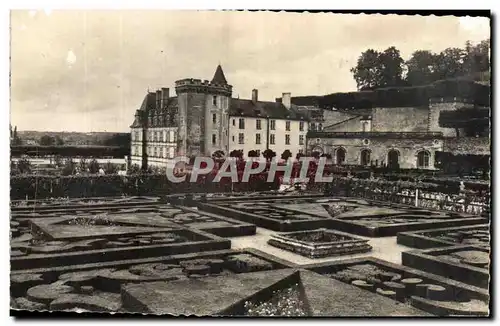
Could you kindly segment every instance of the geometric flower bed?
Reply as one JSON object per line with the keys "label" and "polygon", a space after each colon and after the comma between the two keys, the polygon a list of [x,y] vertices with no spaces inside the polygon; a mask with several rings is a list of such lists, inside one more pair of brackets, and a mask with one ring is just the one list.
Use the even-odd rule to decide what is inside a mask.
{"label": "geometric flower bed", "polygon": [[325,229],[319,229],[311,231],[301,231],[276,235],[272,236],[268,243],[273,246],[293,252],[311,258],[316,258],[345,255],[367,252],[372,249],[367,240],[344,233]]}
{"label": "geometric flower bed", "polygon": [[270,199],[264,196],[263,198],[238,198],[196,203],[201,210],[206,211],[256,225],[268,229],[281,232],[289,232],[325,228],[371,237],[395,236],[398,232],[459,226],[481,224],[487,223],[486,219],[471,215],[432,211],[399,205],[392,205],[381,203],[373,204],[362,200],[339,198],[312,197],[292,198],[283,197]]}
{"label": "geometric flower bed", "polygon": [[419,269],[426,272],[447,277],[454,280],[483,288],[489,288],[490,278],[489,268],[490,262],[490,254],[489,249],[467,245],[457,245],[453,246],[411,251],[402,253],[402,261],[403,265]]}
{"label": "geometric flower bed", "polygon": [[490,246],[490,238],[489,225],[485,224],[483,225],[479,225],[460,227],[455,227],[435,229],[425,231],[403,232],[398,233],[397,238],[397,243],[410,247],[422,249],[450,246],[461,244],[475,246],[488,249]]}
{"label": "geometric flower bed", "polygon": [[378,259],[369,257],[307,265],[301,267],[355,286],[368,292],[374,293],[381,297],[386,297],[396,301],[404,303],[433,314],[442,316],[451,315],[461,315],[484,316],[489,315],[489,294],[487,290],[463,283],[451,281],[447,278],[424,272],[415,268],[411,268],[394,264]]}

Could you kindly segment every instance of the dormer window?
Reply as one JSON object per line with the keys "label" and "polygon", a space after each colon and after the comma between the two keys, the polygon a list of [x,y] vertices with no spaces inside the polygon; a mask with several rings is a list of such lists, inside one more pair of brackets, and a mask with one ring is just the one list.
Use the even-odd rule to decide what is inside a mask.
{"label": "dormer window", "polygon": [[212,98],[212,102],[213,106],[217,106],[217,96],[214,95]]}

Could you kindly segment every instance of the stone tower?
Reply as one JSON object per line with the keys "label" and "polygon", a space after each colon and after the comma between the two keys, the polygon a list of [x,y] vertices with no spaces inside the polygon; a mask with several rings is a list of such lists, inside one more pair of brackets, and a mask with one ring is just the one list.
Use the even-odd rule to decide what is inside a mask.
{"label": "stone tower", "polygon": [[178,150],[179,154],[189,156],[209,155],[218,150],[222,150],[226,155],[228,150],[229,142],[228,130],[229,126],[229,106],[232,93],[232,86],[228,84],[220,64],[217,68],[212,81],[196,79],[184,79],[176,81],[176,90],[178,101]]}

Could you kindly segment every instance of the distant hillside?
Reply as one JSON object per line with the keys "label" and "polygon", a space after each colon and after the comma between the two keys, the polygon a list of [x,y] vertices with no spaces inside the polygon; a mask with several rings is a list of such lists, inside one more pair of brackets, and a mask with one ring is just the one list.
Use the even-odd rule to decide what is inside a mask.
{"label": "distant hillside", "polygon": [[64,145],[92,145],[115,146],[129,146],[130,140],[130,133],[93,132],[86,133],[80,132],[61,132],[39,131],[18,131],[17,133],[23,144],[28,145],[39,145],[42,137],[47,136],[54,138],[60,138]]}

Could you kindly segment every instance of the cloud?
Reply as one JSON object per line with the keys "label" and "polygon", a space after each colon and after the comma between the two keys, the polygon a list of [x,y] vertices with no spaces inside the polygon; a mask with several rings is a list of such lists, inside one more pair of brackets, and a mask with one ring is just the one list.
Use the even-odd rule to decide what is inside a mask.
{"label": "cloud", "polygon": [[57,11],[41,14],[14,10],[11,15],[11,76],[12,80],[11,97],[12,123],[20,129],[63,130],[102,130],[127,131],[135,110],[139,107],[148,88],[170,87],[174,93],[174,80],[190,77],[211,80],[216,66],[220,62],[230,83],[234,86],[234,94],[244,98],[250,97],[251,89],[258,88],[260,99],[272,100],[286,90],[297,96],[355,90],[355,83],[349,71],[362,51],[368,48],[384,49],[394,44],[406,58],[417,49],[440,51],[449,46],[463,46],[466,40],[479,41],[490,36],[487,29],[464,28],[457,17],[307,14],[300,13],[188,11]]}

